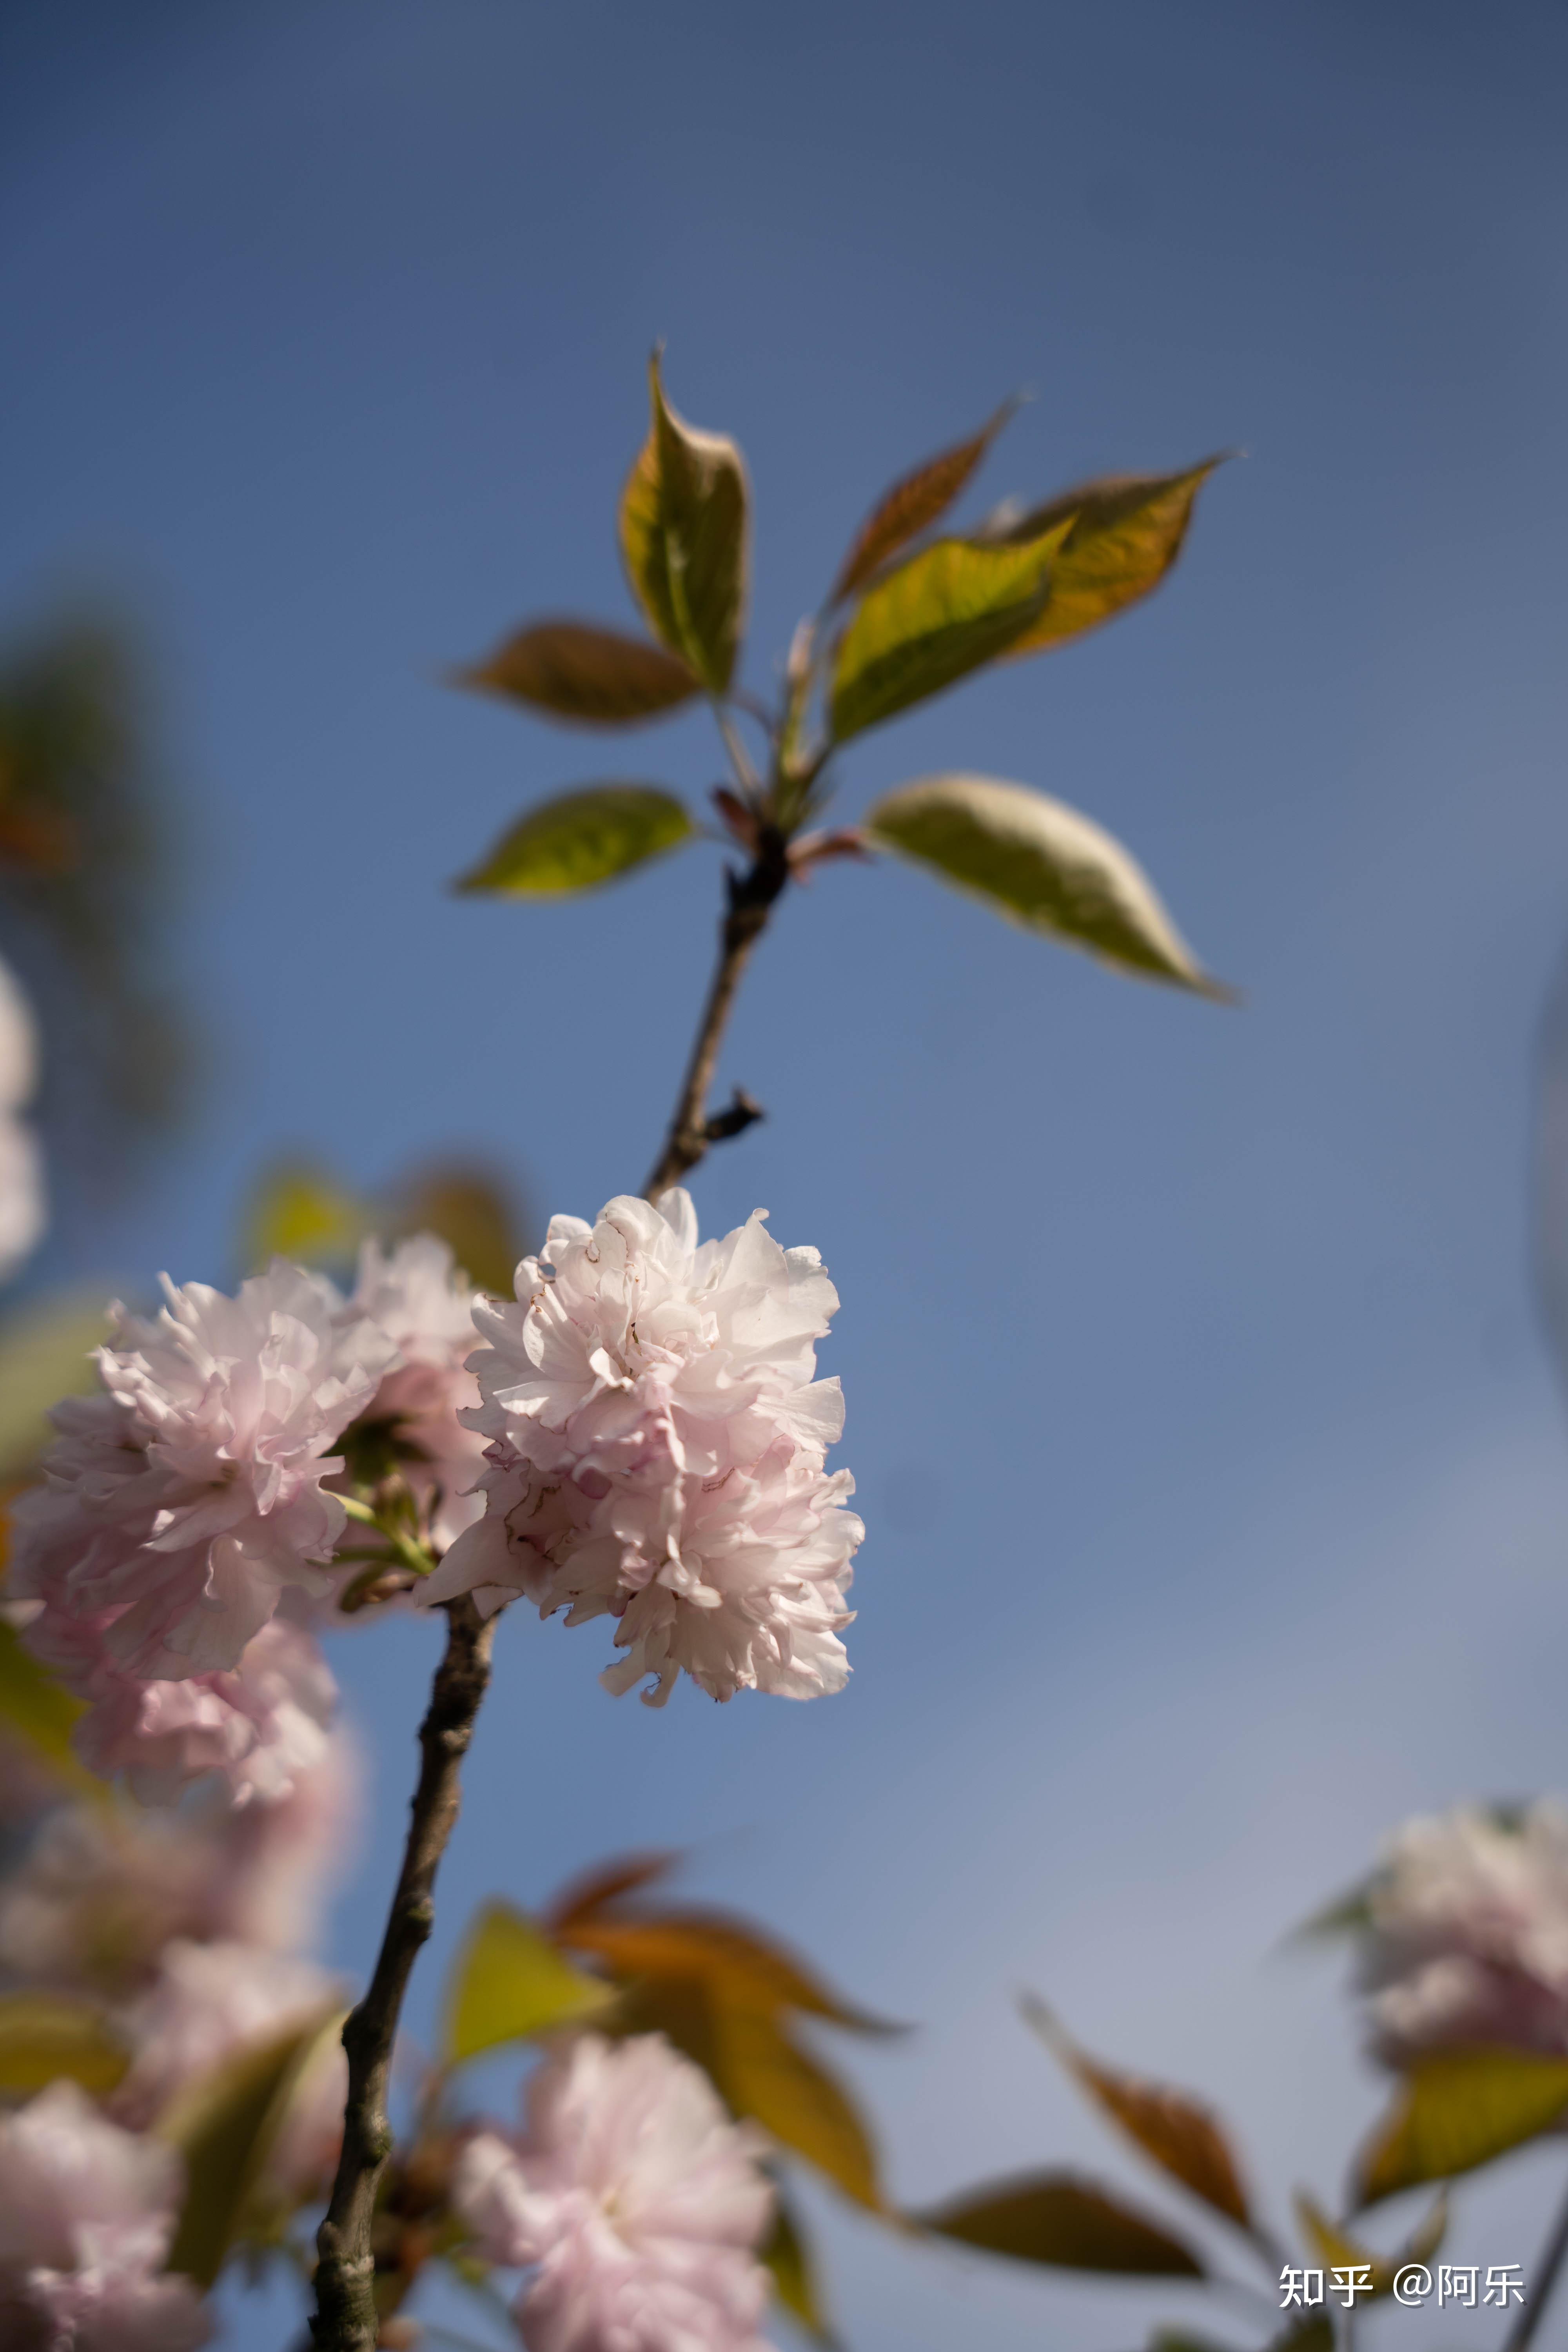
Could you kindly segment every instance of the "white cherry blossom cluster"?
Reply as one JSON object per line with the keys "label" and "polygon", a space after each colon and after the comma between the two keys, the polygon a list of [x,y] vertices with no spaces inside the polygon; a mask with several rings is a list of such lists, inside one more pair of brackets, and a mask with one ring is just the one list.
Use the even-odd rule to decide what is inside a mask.
{"label": "white cherry blossom cluster", "polygon": [[1410,1822],[1398,1832],[1368,1891],[1358,1956],[1358,1979],[1375,2052],[1389,2065],[1403,2066],[1430,2050],[1460,2044],[1500,2043],[1568,2055],[1568,1811],[1551,1800],[1539,1800],[1516,1815],[1469,1808]]}
{"label": "white cherry blossom cluster", "polygon": [[469,2139],[457,2166],[452,2198],[486,2262],[530,2271],[513,2307],[521,2335],[531,2352],[764,2352],[760,2328],[770,2281],[755,2252],[772,2215],[773,2189],[759,2163],[764,2146],[761,2134],[730,2121],[705,2074],[657,2034],[616,2044],[586,2033],[559,2048],[534,2074],[526,2087],[523,2126],[516,2137],[486,2131]]}
{"label": "white cherry blossom cluster", "polygon": [[854,1481],[823,1466],[844,1420],[838,1381],[816,1379],[816,1348],[839,1302],[816,1250],[782,1248],[766,1232],[762,1211],[723,1238],[700,1244],[689,1196],[675,1190],[655,1205],[627,1195],[610,1201],[594,1224],[559,1215],[551,1223],[542,1256],[521,1261],[514,1302],[480,1300],[474,1319],[487,1344],[471,1360],[483,1401],[468,1420],[486,1440],[485,1517],[460,1535],[417,1598],[426,1606],[469,1591],[485,1612],[520,1594],[573,1624],[608,1613],[625,1655],[602,1678],[617,1692],[647,1676],[649,1702],[662,1703],[681,1669],[716,1700],[748,1687],[804,1698],[839,1689],[849,1671],[839,1633],[851,1618],[844,1601],[862,1524],[845,1506]]}

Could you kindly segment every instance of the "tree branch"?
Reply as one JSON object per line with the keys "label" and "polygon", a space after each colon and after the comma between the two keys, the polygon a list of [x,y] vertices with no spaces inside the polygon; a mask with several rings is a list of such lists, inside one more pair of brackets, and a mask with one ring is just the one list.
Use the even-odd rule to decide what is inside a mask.
{"label": "tree branch", "polygon": [[434,1879],[459,1809],[459,1768],[489,1679],[494,1618],[482,1622],[467,1596],[447,1603],[448,1637],[419,1737],[423,1758],[402,1869],[370,1987],[344,2025],[342,2039],[350,2064],[342,2151],[328,2211],[318,2232],[317,2312],[310,2325],[317,2352],[373,2352],[378,2339],[372,2232],[379,2179],[394,2143],[385,2108],[395,2039],[405,1991],[416,1959],[434,1924]]}
{"label": "tree branch", "polygon": [[728,1109],[712,1117],[705,1110],[721,1042],[742,978],[775,902],[790,879],[786,837],[776,826],[765,822],[760,824],[755,859],[745,875],[728,874],[728,908],[721,929],[720,954],[663,1150],[646,1183],[645,1196],[653,1201],[700,1162],[711,1144],[738,1134],[763,1115],[758,1106],[738,1088]]}

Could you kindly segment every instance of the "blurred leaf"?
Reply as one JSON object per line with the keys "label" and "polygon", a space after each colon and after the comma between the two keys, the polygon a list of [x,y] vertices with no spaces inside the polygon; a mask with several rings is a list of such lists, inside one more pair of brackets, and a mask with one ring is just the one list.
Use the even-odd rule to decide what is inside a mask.
{"label": "blurred leaf", "polygon": [[851,2031],[889,2034],[904,2029],[850,2006],[826,1988],[805,1963],[740,1920],[719,1912],[691,1908],[620,1916],[579,1916],[556,1924],[562,1939],[603,1959],[619,1979],[629,1981],[650,1976],[693,1976],[710,1982],[722,1999],[770,2013],[787,2007],[822,2017]]}
{"label": "blurred leaf", "polygon": [[458,2064],[498,2044],[550,2031],[603,2011],[616,1999],[613,1989],[576,1969],[525,1914],[500,1901],[486,1906],[477,1916],[458,1958],[447,1996],[443,2040],[445,2063]]}
{"label": "blurred leaf", "polygon": [[58,2078],[68,2078],[95,2096],[105,2096],[115,2089],[128,2068],[129,2052],[112,2032],[105,2014],[90,2001],[46,1992],[0,1994],[0,2097],[26,2098]]}
{"label": "blurred leaf", "polygon": [[833,2352],[837,2341],[827,2320],[813,2255],[798,2222],[780,2191],[775,2193],[774,2225],[768,2240],[760,2250],[760,2258],[772,2273],[775,2294],[780,2304],[816,2342]]}
{"label": "blurred leaf", "polygon": [[694,430],[666,404],[657,352],[649,362],[651,430],[625,485],[620,511],[620,541],[630,583],[653,630],[669,650],[689,664],[710,691],[722,696],[731,685],[742,626],[748,589],[749,500],[743,461],[732,439]]}
{"label": "blurred leaf", "polygon": [[317,1163],[290,1160],[273,1166],[258,1182],[246,1213],[244,1257],[247,1265],[265,1265],[275,1255],[305,1265],[338,1265],[353,1259],[362,1239],[375,1227],[374,1209]]}
{"label": "blurred leaf", "polygon": [[106,1784],[88,1769],[75,1752],[70,1735],[85,1704],[61,1687],[26,1649],[11,1625],[0,1617],[0,1727],[22,1740],[62,1782],[79,1793],[101,1799],[107,1795]]}
{"label": "blurred leaf", "polygon": [[1005,544],[1028,543],[1037,534],[1056,530],[1066,518],[1071,524],[1054,567],[1047,599],[1039,618],[1008,650],[1014,658],[1058,646],[1101,624],[1155,589],[1179,555],[1198,490],[1223,458],[1222,455],[1171,475],[1108,477],[1080,485],[1026,515],[1005,531]]}
{"label": "blurred leaf", "polygon": [[1009,647],[1044,610],[1052,559],[1071,521],[1024,546],[987,546],[951,537],[921,551],[869,585],[837,642],[829,701],[832,737],[841,742],[952,685]]}
{"label": "blurred leaf", "polygon": [[1078,2082],[1156,2165],[1215,2210],[1247,2231],[1252,2225],[1248,2203],[1229,2144],[1213,2112],[1191,2095],[1114,2071],[1089,2056],[1068,2036],[1044,2004],[1030,1997],[1023,2004],[1025,2016]]}
{"label": "blurred leaf", "polygon": [[606,1905],[670,1873],[679,1857],[674,1852],[661,1851],[615,1858],[572,1878],[545,1913],[545,1924],[552,1933],[561,1933],[577,1922],[589,1918]]}
{"label": "blurred leaf", "polygon": [[1224,1000],[1228,992],[1198,967],[1142,868],[1114,838],[1084,814],[1047,795],[1016,784],[974,775],[941,773],[902,785],[879,802],[866,820],[869,841],[921,865],[1025,927],[1084,949],[1113,967]]}
{"label": "blurred leaf", "polygon": [[55,1433],[47,1418],[49,1409],[67,1395],[86,1394],[99,1386],[93,1351],[107,1339],[108,1330],[102,1294],[70,1293],[12,1310],[0,1324],[0,1486],[13,1486],[28,1478]]}
{"label": "blurred leaf", "polygon": [[1207,2274],[1198,2257],[1153,2221],[1123,2204],[1101,2188],[1061,2172],[1021,2177],[984,2187],[932,2212],[913,2217],[922,2228],[984,2250],[1041,2264],[1105,2273],[1199,2278]]}
{"label": "blurred leaf", "polygon": [[560,619],[534,624],[509,638],[479,665],[457,672],[455,682],[520,700],[551,716],[584,725],[636,724],[672,709],[701,690],[701,682],[685,661],[643,640],[590,624]]}
{"label": "blurred leaf", "polygon": [[476,1288],[503,1295],[511,1294],[516,1266],[524,1251],[523,1238],[505,1183],[485,1170],[455,1163],[434,1163],[416,1172],[401,1189],[388,1229],[394,1236],[430,1231],[450,1244],[456,1259]]}
{"label": "blurred leaf", "polygon": [[1371,1924],[1371,1899],[1374,1880],[1367,1879],[1331,1901],[1295,1927],[1288,1940],[1291,1943],[1330,1938],[1357,1933]]}
{"label": "blurred leaf", "polygon": [[1315,2313],[1310,2315],[1295,2315],[1278,2336],[1271,2339],[1266,2352],[1335,2352],[1335,2336],[1332,2320],[1324,2313]]}
{"label": "blurred leaf", "polygon": [[974,436],[947,448],[899,479],[875,506],[854,538],[831,593],[829,604],[837,604],[869,579],[892,555],[937,521],[961,492],[1013,414],[1017,403],[1008,400]]}
{"label": "blurred leaf", "polygon": [[1568,2105],[1568,2059],[1507,2048],[1474,2047],[1437,2053],[1416,2063],[1405,2074],[1393,2103],[1357,2162],[1353,2184],[1354,2202],[1366,2207],[1405,2188],[1472,2170],[1548,2130],[1562,2120]]}
{"label": "blurred leaf", "polygon": [[1381,2256],[1359,2243],[1342,2226],[1331,2221],[1307,2192],[1298,2192],[1295,2200],[1298,2221],[1303,2235],[1321,2263],[1328,2267],[1370,2266],[1374,2297],[1390,2293],[1396,2274],[1410,2263],[1427,2263],[1441,2243],[1447,2226],[1447,2199],[1441,2192],[1400,2252],[1393,2256]]}
{"label": "blurred leaf", "polygon": [[155,2136],[177,2148],[184,2160],[186,2189],[166,2265],[207,2288],[214,2283],[244,2218],[244,2212],[287,2114],[294,2085],[325,2035],[342,2030],[342,2012],[323,2011],[264,2042],[251,2044],[178,2094],[154,2125]]}
{"label": "blurred leaf", "polygon": [[607,782],[562,794],[528,814],[504,835],[479,866],[458,880],[458,890],[529,897],[554,897],[580,891],[606,882],[695,837],[698,829],[684,805],[671,794],[647,785]]}
{"label": "blurred leaf", "polygon": [[1222,2344],[1216,2339],[1183,2329],[1162,2327],[1156,2329],[1150,2339],[1148,2352],[1233,2352],[1233,2347]]}

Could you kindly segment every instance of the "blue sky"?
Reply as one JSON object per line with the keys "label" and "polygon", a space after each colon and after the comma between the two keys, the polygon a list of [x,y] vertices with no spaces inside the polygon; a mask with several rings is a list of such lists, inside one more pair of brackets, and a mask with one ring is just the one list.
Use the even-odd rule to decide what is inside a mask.
{"label": "blue sky", "polygon": [[[694,1844],[693,1884],[784,1927],[867,2000],[925,2023],[914,2042],[855,2063],[910,2198],[1017,2162],[1110,2157],[1012,2017],[1020,1983],[1047,1991],[1091,2043],[1222,2095],[1277,2199],[1300,2177],[1327,2189],[1370,2108],[1331,1968],[1269,1958],[1280,1933],[1414,1808],[1563,1783],[1568,1457],[1528,1287],[1528,1166],[1533,1024],[1568,930],[1568,800],[1562,784],[1568,24],[1548,5],[1056,5],[540,8],[494,0],[63,4],[0,23],[0,303],[9,322],[0,623],[89,591],[123,598],[152,642],[189,827],[174,955],[216,1048],[202,1116],[75,1256],[119,1280],[229,1274],[240,1200],[263,1160],[299,1146],[373,1183],[438,1145],[514,1163],[541,1207],[584,1212],[640,1180],[667,1113],[710,952],[719,859],[706,847],[595,901],[539,910],[453,899],[444,884],[535,796],[611,772],[704,790],[719,766],[700,720],[602,745],[443,691],[439,671],[542,608],[629,618],[611,526],[658,334],[678,405],[742,440],[754,479],[758,571],[749,677],[760,686],[879,487],[1023,385],[1037,393],[990,462],[980,500],[1234,446],[1166,592],[1095,640],[970,686],[868,738],[844,767],[843,813],[901,778],[957,765],[1037,784],[1090,811],[1144,860],[1201,955],[1247,995],[1236,1013],[1126,982],[1004,927],[905,870],[835,868],[791,902],[759,955],[723,1065],[772,1114],[697,1181],[708,1228],[768,1205],[778,1237],[821,1246],[845,1302],[824,1367],[842,1373],[865,1517],[851,1691],[830,1704],[615,1705],[596,1686],[600,1636],[509,1620],[416,2024],[467,1909],[493,1888],[531,1899],[584,1858],[646,1842]],[[1116,2347],[1180,2299],[1116,2296],[922,2253],[825,2215],[839,2312],[855,2352]],[[344,1641],[339,1663],[384,1801],[334,1934],[344,1964],[363,1964],[388,1879],[430,1639],[404,1627]],[[1562,2160],[1530,2156],[1473,2201],[1477,2260],[1527,2259]],[[236,2328],[247,2351],[283,2340],[277,2310]]]}

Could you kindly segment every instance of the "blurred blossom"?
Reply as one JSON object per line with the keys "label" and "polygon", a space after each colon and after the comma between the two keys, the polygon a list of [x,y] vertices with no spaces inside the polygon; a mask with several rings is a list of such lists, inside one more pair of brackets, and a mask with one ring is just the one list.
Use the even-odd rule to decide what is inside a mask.
{"label": "blurred blossom", "polygon": [[1490,2042],[1568,2054],[1568,1810],[1542,1799],[1513,1817],[1465,1808],[1441,1817],[1413,1820],[1399,1832],[1369,1892],[1357,1974],[1377,2055],[1396,2068],[1439,2046]]}
{"label": "blurred blossom", "polygon": [[61,1435],[46,1458],[47,1483],[17,1499],[9,1590],[63,1613],[98,1620],[106,1649],[126,1670],[153,1680],[232,1670],[290,1585],[324,1594],[331,1555],[346,1522],[341,1503],[321,1482],[342,1465],[328,1450],[369,1401],[396,1351],[366,1318],[347,1316],[331,1284],[278,1259],[231,1298],[204,1285],[165,1286],[166,1305],[154,1321],[113,1307],[115,1340],[97,1352],[103,1392],[61,1402],[52,1416]]}
{"label": "blurred blossom", "polygon": [[172,1804],[192,1782],[212,1776],[222,1780],[235,1804],[277,1801],[325,1754],[338,1688],[316,1642],[307,1631],[278,1616],[249,1642],[233,1670],[149,1682],[127,1671],[110,1653],[106,1637],[117,1620],[113,1612],[81,1618],[46,1605],[25,1629],[27,1646],[64,1685],[89,1704],[73,1728],[73,1743],[89,1769],[109,1780],[123,1771],[134,1794],[147,1804]]}
{"label": "blurred blossom", "polygon": [[471,1423],[489,1441],[485,1517],[464,1533],[416,1597],[423,1606],[469,1591],[487,1612],[521,1592],[546,1614],[566,1607],[568,1625],[611,1613],[625,1656],[602,1677],[617,1693],[647,1675],[660,1704],[681,1669],[718,1700],[749,1686],[800,1698],[840,1689],[849,1670],[838,1631],[850,1621],[844,1599],[862,1523],[843,1507],[854,1480],[824,1471],[826,1451],[842,1433],[843,1405],[837,1380],[815,1381],[815,1347],[839,1302],[814,1249],[783,1249],[764,1232],[762,1211],[723,1239],[700,1245],[690,1197],[674,1190],[657,1207],[627,1195],[610,1202],[594,1226],[567,1216],[552,1221],[542,1259],[524,1258],[517,1272],[517,1303],[479,1301],[474,1321],[489,1344],[473,1358],[483,1400]]}
{"label": "blurred blossom", "polygon": [[20,2111],[0,2117],[0,2338],[8,2352],[191,2352],[213,2332],[206,2314],[187,2279],[158,2274],[168,2249],[182,2184],[180,2160],[173,2150],[106,2121],[74,2084],[53,2084]]}
{"label": "blurred blossom", "polygon": [[[148,2126],[176,2094],[245,2048],[301,2025],[341,2002],[341,1980],[312,1960],[238,1942],[199,1943],[177,1939],[165,1948],[157,1978],[148,1990],[122,2012],[121,2022],[133,2053],[130,2070],[112,2097],[112,2110],[121,2121],[139,2127]],[[340,2127],[346,2086],[346,2058],[331,2085]]]}
{"label": "blurred blossom", "polygon": [[10,968],[0,960],[0,1282],[6,1278],[28,1256],[41,1237],[47,1219],[41,1152],[32,1126],[21,1115],[37,1084],[37,1037],[31,1009]]}
{"label": "blurred blossom", "polygon": [[455,1266],[452,1248],[434,1234],[421,1233],[388,1249],[373,1238],[362,1245],[353,1305],[376,1324],[397,1347],[400,1360],[383,1379],[363,1417],[364,1423],[384,1427],[395,1451],[396,1465],[425,1511],[439,1497],[430,1523],[431,1538],[443,1549],[484,1512],[484,1497],[469,1493],[482,1466],[484,1439],[458,1421],[458,1412],[479,1405],[479,1384],[464,1366],[478,1341],[472,1313],[476,1294]]}
{"label": "blurred blossom", "polygon": [[771,2220],[773,2191],[758,2165],[764,2143],[753,2130],[731,2123],[705,2074],[657,2034],[616,2044],[584,2034],[563,2044],[534,2073],[526,2089],[524,2130],[514,2139],[487,2131],[469,2140],[458,2162],[453,2200],[486,2262],[533,2269],[513,2308],[530,2352],[765,2352],[759,2327],[771,2283],[754,2252]]}

